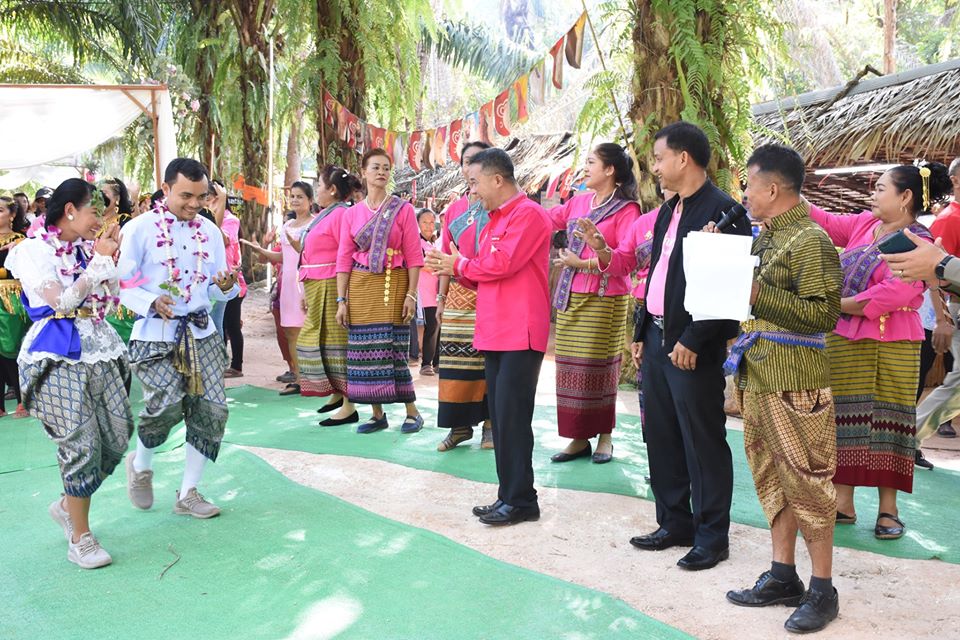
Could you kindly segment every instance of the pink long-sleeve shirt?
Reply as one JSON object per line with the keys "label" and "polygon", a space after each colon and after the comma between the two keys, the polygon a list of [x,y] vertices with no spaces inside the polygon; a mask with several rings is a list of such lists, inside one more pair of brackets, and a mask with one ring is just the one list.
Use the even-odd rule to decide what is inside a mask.
{"label": "pink long-sleeve shirt", "polygon": [[[604,219],[597,225],[598,231],[603,235],[608,246],[615,250],[627,235],[631,226],[638,218],[640,214],[639,206],[635,203],[630,203],[615,214]],[[567,230],[569,221],[589,216],[594,193],[587,193],[574,197],[563,204],[552,208],[548,213],[552,219],[554,230]],[[578,270],[573,279],[571,291],[577,293],[597,293],[603,276]],[[608,280],[605,292],[606,297],[628,294],[630,285],[628,275],[608,275]],[[578,257],[585,260],[595,258],[597,254],[585,243]]]}
{"label": "pink long-sleeve shirt", "polygon": [[316,224],[303,239],[302,250],[299,272],[299,280],[321,280],[335,277],[337,271],[338,251],[341,228],[347,209],[340,207],[330,213]]}
{"label": "pink long-sleeve shirt", "polygon": [[[437,297],[439,290],[439,278],[427,269],[421,270],[418,282],[418,295],[421,306],[425,308],[433,307],[437,307]],[[426,240],[421,236],[420,241],[423,253],[439,248],[440,243],[439,239],[433,242]]]}
{"label": "pink long-sleeve shirt", "polygon": [[548,274],[551,222],[550,216],[538,205],[521,192],[490,214],[490,221],[481,234],[479,255],[473,259],[461,257],[454,266],[456,275],[475,282],[477,287],[477,309],[474,347],[480,351],[520,351],[527,350],[546,351],[550,324],[550,298]]}
{"label": "pink long-sleeve shirt", "polygon": [[637,247],[647,242],[652,241],[654,228],[661,208],[658,207],[642,215],[635,220],[616,248],[612,253],[610,263],[605,271],[613,275],[622,276],[628,275],[636,270],[637,274],[637,283],[631,294],[638,300],[644,300],[649,270],[649,257],[645,265],[638,265],[636,254]]}
{"label": "pink long-sleeve shirt", "polygon": [[[396,268],[402,267],[417,268],[424,266],[424,258],[420,244],[420,233],[413,206],[405,202],[397,214],[389,233],[387,247],[396,251],[391,259],[384,263]],[[354,262],[369,267],[369,254],[358,250],[354,238],[375,213],[367,205],[364,200],[351,207],[344,213],[340,231],[336,270],[339,274],[352,272]]]}
{"label": "pink long-sleeve shirt", "polygon": [[[857,302],[866,302],[863,316],[841,315],[834,333],[851,340],[870,339],[887,342],[907,340],[916,341],[924,339],[924,333],[918,310],[923,302],[923,294],[926,286],[923,282],[906,283],[894,276],[886,263],[882,262],[871,275],[866,289],[854,297]],[[835,245],[844,249],[869,245],[875,242],[875,230],[882,222],[869,211],[854,215],[832,215],[815,206],[811,206],[810,217],[826,231]]]}
{"label": "pink long-sleeve shirt", "polygon": [[247,293],[247,286],[242,272],[239,268],[242,260],[239,236],[241,225],[240,219],[229,210],[225,210],[221,229],[228,239],[225,249],[226,262],[229,269],[237,271],[240,290],[239,296],[244,297]]}

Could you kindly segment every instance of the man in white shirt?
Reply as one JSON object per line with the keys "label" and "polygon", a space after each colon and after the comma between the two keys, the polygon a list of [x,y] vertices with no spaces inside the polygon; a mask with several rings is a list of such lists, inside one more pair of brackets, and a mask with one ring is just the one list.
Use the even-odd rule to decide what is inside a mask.
{"label": "man in white shirt", "polygon": [[136,218],[125,226],[121,243],[119,267],[124,286],[120,295],[122,304],[140,316],[133,328],[129,347],[131,368],[142,383],[145,405],[140,415],[136,453],[127,458],[128,495],[136,508],[148,509],[153,505],[152,460],[154,449],[166,441],[172,428],[182,420],[186,422],[186,463],[182,483],[174,504],[174,513],[209,519],[221,511],[196,491],[207,459],[216,461],[228,416],[223,376],[227,364],[225,347],[209,315],[213,301],[227,302],[239,293],[235,273],[228,272],[222,236],[216,225],[198,214],[207,202],[209,181],[205,167],[193,159],[177,158],[167,166],[162,187],[165,196],[155,209]]}

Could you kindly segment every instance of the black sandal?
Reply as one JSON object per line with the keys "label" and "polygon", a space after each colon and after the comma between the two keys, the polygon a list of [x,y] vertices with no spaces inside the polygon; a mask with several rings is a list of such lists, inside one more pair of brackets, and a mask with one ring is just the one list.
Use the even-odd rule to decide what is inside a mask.
{"label": "black sandal", "polygon": [[[899,539],[905,534],[905,524],[895,515],[883,512],[880,512],[878,516],[874,534],[877,539],[885,540],[888,539]],[[879,524],[879,519],[886,518],[897,523],[898,526],[892,527],[883,526]]]}
{"label": "black sandal", "polygon": [[851,525],[856,523],[857,519],[856,515],[848,515],[838,511],[836,513],[836,524],[847,524]]}

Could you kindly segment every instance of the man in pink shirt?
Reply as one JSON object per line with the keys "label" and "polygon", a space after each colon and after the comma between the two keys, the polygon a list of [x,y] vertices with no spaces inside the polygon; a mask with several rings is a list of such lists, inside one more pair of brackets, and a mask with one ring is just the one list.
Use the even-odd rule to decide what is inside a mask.
{"label": "man in pink shirt", "polygon": [[515,180],[513,164],[507,153],[500,149],[487,149],[476,154],[469,162],[467,173],[470,189],[490,212],[490,220],[482,233],[477,257],[468,259],[460,255],[455,245],[450,245],[451,255],[433,251],[428,255],[427,266],[440,275],[456,276],[462,283],[475,284],[477,291],[477,315],[474,347],[485,354],[485,370],[498,476],[500,482],[498,498],[492,505],[474,507],[473,512],[486,525],[505,525],[539,519],[540,514],[534,482],[532,459],[534,440],[532,426],[535,397],[540,368],[547,346],[550,318],[550,300],[548,282],[549,251],[552,222],[544,210],[520,191]]}

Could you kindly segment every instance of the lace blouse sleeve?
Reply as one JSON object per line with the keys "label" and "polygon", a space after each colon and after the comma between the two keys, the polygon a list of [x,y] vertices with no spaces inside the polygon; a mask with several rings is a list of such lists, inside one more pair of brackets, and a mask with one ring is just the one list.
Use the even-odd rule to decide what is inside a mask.
{"label": "lace blouse sleeve", "polygon": [[43,251],[43,245],[32,243],[21,243],[14,255],[14,268],[21,282],[23,289],[36,299],[38,298],[58,313],[69,313],[77,309],[97,286],[105,282],[112,288],[116,283],[118,275],[117,268],[112,257],[97,255],[88,263],[87,267],[71,285],[64,285],[58,272],[62,268],[52,256]]}

